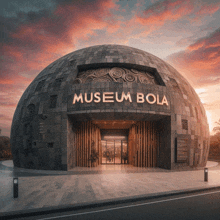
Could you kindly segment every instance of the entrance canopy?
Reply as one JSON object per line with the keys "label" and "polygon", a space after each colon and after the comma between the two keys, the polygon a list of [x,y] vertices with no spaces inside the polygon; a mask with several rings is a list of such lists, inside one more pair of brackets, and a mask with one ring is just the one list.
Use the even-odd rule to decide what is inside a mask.
{"label": "entrance canopy", "polygon": [[169,113],[165,114],[165,113],[161,114],[157,114],[146,112],[146,113],[128,112],[116,112],[109,110],[109,112],[107,113],[97,112],[99,113],[91,112],[87,112],[89,113],[83,112],[76,112],[70,113],[69,112],[68,117],[70,121],[76,124],[78,124],[82,122],[92,121],[94,125],[96,125],[101,129],[128,129],[134,124],[139,121],[157,121],[167,117],[165,116],[170,116],[170,114]]}

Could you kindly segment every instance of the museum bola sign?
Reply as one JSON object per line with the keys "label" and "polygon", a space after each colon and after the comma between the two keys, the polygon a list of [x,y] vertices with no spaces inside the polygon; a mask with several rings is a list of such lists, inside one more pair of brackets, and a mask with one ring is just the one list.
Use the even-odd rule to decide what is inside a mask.
{"label": "museum bola sign", "polygon": [[[107,92],[99,93],[101,92],[97,92],[93,93],[89,93],[91,94],[85,93],[80,93],[79,95],[75,93],[74,96],[73,100],[73,104],[80,103],[93,103],[91,102],[98,103],[102,102],[105,103],[112,103],[116,101],[116,102],[120,103],[124,101],[126,101],[133,102],[130,92],[124,93],[126,92],[122,92],[120,95],[118,92]],[[160,97],[160,95],[156,95],[152,93],[145,94],[141,93],[137,93],[136,96],[136,100],[133,100],[136,101],[138,103],[142,103],[146,102],[150,104],[164,105],[168,106],[168,102],[166,96]]]}

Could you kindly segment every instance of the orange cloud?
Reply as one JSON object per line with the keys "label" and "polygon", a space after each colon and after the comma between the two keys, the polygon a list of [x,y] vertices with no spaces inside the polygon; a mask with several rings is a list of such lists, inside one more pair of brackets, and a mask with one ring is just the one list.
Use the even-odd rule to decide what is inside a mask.
{"label": "orange cloud", "polygon": [[[189,0],[181,1],[183,0],[165,0],[161,2],[158,2],[148,8],[143,12],[142,13],[135,16],[135,21],[140,24],[149,27],[152,31],[159,28],[169,21],[176,21],[187,17],[188,20],[192,20],[194,21],[199,18],[203,17],[207,15],[213,14],[217,11],[218,11],[220,7],[220,3],[207,3],[197,0],[193,1]],[[146,32],[149,33],[149,31]]]}
{"label": "orange cloud", "polygon": [[203,47],[205,42],[203,41],[199,41],[201,42],[197,42],[196,44],[193,44],[187,47],[189,48],[186,48],[190,51],[197,50],[202,47]]}
{"label": "orange cloud", "polygon": [[136,17],[136,21],[144,25],[163,25],[166,21],[170,20],[175,21],[184,16],[185,15],[189,14],[193,11],[193,7],[191,3],[190,5],[190,1],[184,1],[178,0],[178,1],[171,2],[173,1],[165,1],[159,4],[156,4],[156,6],[151,8],[150,8],[144,12],[142,16],[138,16]]}
{"label": "orange cloud", "polygon": [[199,40],[193,44],[188,47],[187,49],[190,51],[197,50],[201,48],[215,48],[220,46],[220,34],[218,31],[214,33],[208,38],[204,38]]}
{"label": "orange cloud", "polygon": [[220,82],[220,29],[218,29],[208,36],[204,38],[198,40],[193,44],[191,45],[184,51],[171,55],[168,59],[172,64],[189,76],[190,79],[193,84],[201,85],[204,84],[215,84]]}
{"label": "orange cloud", "polygon": [[198,12],[195,13],[199,15],[206,14],[213,14],[220,9],[219,3],[218,2],[215,6],[215,4],[211,5],[203,5]]}

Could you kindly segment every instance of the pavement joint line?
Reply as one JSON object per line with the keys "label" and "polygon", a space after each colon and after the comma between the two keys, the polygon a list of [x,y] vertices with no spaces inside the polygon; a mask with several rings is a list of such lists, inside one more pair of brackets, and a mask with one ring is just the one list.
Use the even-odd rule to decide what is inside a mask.
{"label": "pavement joint line", "polygon": [[211,187],[206,187],[183,190],[172,191],[160,193],[150,194],[139,196],[125,197],[117,199],[101,200],[97,202],[85,203],[78,204],[72,205],[58,206],[42,208],[23,210],[8,212],[0,212],[0,216],[1,220],[25,217],[36,216],[60,212],[73,211],[85,209],[90,208],[104,207],[110,205],[124,204],[125,203],[142,201],[144,200],[161,198],[171,196],[176,196],[185,194],[194,193],[211,190],[216,190],[220,189],[220,186],[215,186]]}

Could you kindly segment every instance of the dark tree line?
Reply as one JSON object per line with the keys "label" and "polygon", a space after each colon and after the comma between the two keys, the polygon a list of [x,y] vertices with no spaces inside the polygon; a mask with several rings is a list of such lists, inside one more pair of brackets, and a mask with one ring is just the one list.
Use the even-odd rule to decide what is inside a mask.
{"label": "dark tree line", "polygon": [[3,159],[12,159],[12,155],[10,145],[10,141],[9,137],[4,136],[0,136],[0,160]]}
{"label": "dark tree line", "polygon": [[210,146],[209,157],[215,159],[215,158],[219,160],[220,160],[220,119],[216,122],[217,126],[215,127],[214,127],[213,131],[216,133],[210,137]]}

